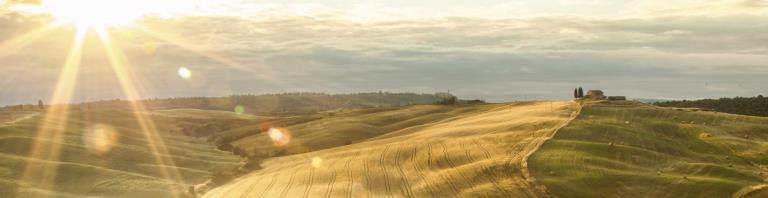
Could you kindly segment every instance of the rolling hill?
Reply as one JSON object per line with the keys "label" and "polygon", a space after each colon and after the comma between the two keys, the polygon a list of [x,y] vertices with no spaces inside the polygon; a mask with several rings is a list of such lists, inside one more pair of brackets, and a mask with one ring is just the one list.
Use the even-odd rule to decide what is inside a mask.
{"label": "rolling hill", "polygon": [[[143,112],[155,122],[170,154],[162,157],[174,162],[172,169],[177,170],[184,180],[180,181],[165,178],[147,146],[148,142],[136,125],[130,111],[119,109],[75,109],[70,113],[63,139],[36,138],[34,133],[45,119],[35,112],[2,112],[4,124],[0,126],[0,195],[31,197],[50,195],[61,197],[106,196],[139,197],[171,196],[169,189],[189,190],[190,185],[202,197],[581,197],[765,197],[768,189],[768,118],[653,106],[637,102],[529,101],[497,104],[421,105],[320,111],[315,113],[251,115],[233,112],[195,109],[174,109]],[[38,188],[18,181],[26,164],[56,164],[58,176],[53,189]],[[103,126],[119,133],[113,147],[105,152],[94,152],[87,131]],[[60,146],[62,153],[57,160],[38,159],[27,155],[34,140]],[[214,146],[243,156],[253,167],[245,169],[241,159],[230,153],[217,150]],[[216,177],[222,174],[235,174],[224,179]],[[56,128],[64,123],[48,125]]]}
{"label": "rolling hill", "polygon": [[546,187],[550,195],[558,197],[734,197],[744,196],[765,197],[768,168],[768,118],[658,107],[632,102],[601,102],[586,105],[579,116],[555,135],[552,140],[546,142],[531,158],[529,162],[531,172],[538,182]]}
{"label": "rolling hill", "polygon": [[229,197],[233,196],[260,197],[478,197],[763,197],[767,194],[768,152],[768,118],[745,116],[722,113],[658,107],[637,102],[587,102],[582,105],[561,101],[557,102],[529,102],[457,106],[422,105],[397,108],[364,110],[314,117],[290,118],[302,121],[286,122],[281,127],[292,134],[291,144],[276,148],[266,134],[255,134],[232,141],[233,145],[258,158],[266,158],[262,168],[207,192],[204,197]]}
{"label": "rolling hill", "polygon": [[[23,115],[7,115],[15,119],[5,119],[6,123],[0,126],[0,197],[40,197],[44,196],[63,197],[103,196],[116,197],[167,197],[172,195],[169,188],[185,189],[188,185],[203,182],[214,172],[231,168],[237,165],[239,158],[228,153],[217,151],[208,143],[201,139],[192,138],[179,133],[178,126],[182,121],[176,117],[191,116],[187,114],[177,114],[173,117],[173,112],[149,115],[156,123],[169,154],[161,157],[173,161],[175,165],[173,169],[178,171],[183,181],[177,181],[164,178],[148,146],[149,142],[138,128],[132,112],[121,110],[104,110],[86,111],[74,110],[69,113],[67,123],[57,122],[44,125],[43,115],[37,115],[32,112],[21,112]],[[38,185],[26,183],[22,179],[25,167],[54,167],[55,180],[52,188],[44,188]],[[60,155],[56,158],[30,157],[31,149],[36,142],[60,150]],[[60,139],[50,136],[35,136],[41,125],[57,129],[64,129]],[[210,119],[217,119],[214,113],[200,112],[194,116]],[[16,114],[11,111],[2,114]]]}
{"label": "rolling hill", "polygon": [[401,108],[354,111],[283,127],[291,132],[291,141],[283,147],[275,148],[267,135],[258,134],[235,141],[234,146],[243,148],[252,155],[259,155],[275,149],[286,149],[287,155],[270,158],[262,163],[263,168],[252,172],[205,193],[203,197],[350,197],[371,196],[376,197],[471,196],[536,196],[542,193],[529,183],[523,167],[526,157],[559,127],[564,125],[578,109],[574,102],[559,101],[555,102],[525,102],[505,104],[489,104],[458,106],[420,105]]}

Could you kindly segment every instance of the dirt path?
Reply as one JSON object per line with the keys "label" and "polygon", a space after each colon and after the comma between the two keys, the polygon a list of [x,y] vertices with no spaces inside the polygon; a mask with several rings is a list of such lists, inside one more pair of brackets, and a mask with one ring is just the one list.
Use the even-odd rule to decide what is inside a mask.
{"label": "dirt path", "polygon": [[3,112],[2,120],[0,120],[0,125],[11,125],[18,122],[35,117],[36,116],[40,114],[37,112]]}
{"label": "dirt path", "polygon": [[756,185],[750,186],[745,187],[732,195],[732,197],[737,198],[758,197],[763,197],[768,196],[768,184],[760,184]]}
{"label": "dirt path", "polygon": [[534,147],[530,148],[526,153],[523,158],[520,162],[522,177],[525,178],[528,188],[533,192],[529,192],[538,197],[552,197],[552,195],[547,192],[546,187],[542,185],[537,183],[535,178],[531,174],[528,168],[528,159],[547,141],[553,138],[559,130],[568,125],[581,113],[582,106],[576,103],[577,109],[573,112],[572,112],[570,117],[567,121],[560,124],[549,134],[547,134],[545,138],[541,139],[531,142]]}
{"label": "dirt path", "polygon": [[[445,120],[427,124],[418,132],[303,154],[270,159],[263,164],[264,169],[252,172],[234,181],[209,191],[204,197],[237,197],[247,193],[251,196],[261,195],[281,197],[321,196],[327,193],[331,196],[364,197],[547,197],[546,190],[537,186],[527,169],[527,159],[547,140],[579,113],[578,104],[569,101],[518,103],[498,106],[479,113],[463,114]],[[326,162],[335,162],[345,165],[328,165],[313,166],[310,160],[316,157],[322,158]],[[340,175],[328,178],[318,175]]]}

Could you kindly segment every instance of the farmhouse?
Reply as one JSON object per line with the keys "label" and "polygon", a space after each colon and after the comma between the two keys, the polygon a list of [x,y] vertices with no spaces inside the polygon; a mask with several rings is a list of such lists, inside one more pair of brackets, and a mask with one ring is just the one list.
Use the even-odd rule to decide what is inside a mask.
{"label": "farmhouse", "polygon": [[595,100],[606,100],[606,99],[610,101],[622,101],[626,100],[626,97],[624,96],[605,96],[604,92],[601,90],[589,90],[584,98],[586,99]]}
{"label": "farmhouse", "polygon": [[584,98],[589,99],[597,100],[601,100],[606,99],[606,96],[605,96],[603,91],[599,90],[589,90]]}

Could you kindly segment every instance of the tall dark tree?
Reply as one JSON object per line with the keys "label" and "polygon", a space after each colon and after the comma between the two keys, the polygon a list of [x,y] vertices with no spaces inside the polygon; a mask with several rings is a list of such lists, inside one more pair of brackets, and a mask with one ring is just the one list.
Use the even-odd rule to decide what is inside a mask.
{"label": "tall dark tree", "polygon": [[574,98],[578,99],[579,97],[578,92],[578,88],[575,88],[573,94],[574,94]]}
{"label": "tall dark tree", "polygon": [[582,98],[584,97],[584,93],[582,87],[579,87],[578,90],[578,98]]}
{"label": "tall dark tree", "polygon": [[45,108],[44,104],[42,100],[39,100],[38,103],[38,107],[40,110],[44,110]]}

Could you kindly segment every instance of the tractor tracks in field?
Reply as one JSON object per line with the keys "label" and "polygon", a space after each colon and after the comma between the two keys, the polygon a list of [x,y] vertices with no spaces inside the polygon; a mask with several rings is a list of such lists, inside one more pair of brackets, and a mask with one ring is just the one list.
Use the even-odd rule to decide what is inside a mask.
{"label": "tractor tracks in field", "polygon": [[[460,189],[450,178],[443,174],[439,174],[443,179],[446,183],[448,183],[451,188],[454,192],[454,195],[459,195],[461,191]],[[450,162],[447,150],[446,151],[446,147],[444,147],[444,144],[440,143],[443,149],[443,157],[446,161],[452,170],[455,166]],[[431,149],[431,145],[430,143],[430,147]]]}
{"label": "tractor tracks in field", "polygon": [[314,167],[310,167],[308,179],[307,186],[304,192],[303,197],[309,197],[309,195],[311,191],[314,181],[314,173],[316,168]]}
{"label": "tractor tracks in field", "polygon": [[386,159],[386,155],[391,145],[387,145],[384,149],[380,155],[379,164],[381,166],[383,177],[384,182],[387,195],[387,197],[392,197],[392,192],[389,180],[389,176],[386,164],[385,165]]}
{"label": "tractor tracks in field", "polygon": [[[511,197],[511,196],[505,189],[501,187],[499,183],[496,179],[492,174],[484,174],[483,176],[500,192],[505,196],[503,197]],[[481,144],[476,140],[478,139],[473,139],[472,141],[475,146],[477,146],[483,154],[485,159],[488,160],[492,160],[492,158],[490,152]],[[470,161],[474,161],[474,159],[471,155],[470,152],[472,150],[466,149],[466,153],[467,157]],[[481,165],[480,171],[486,170],[489,167]]]}
{"label": "tractor tracks in field", "polygon": [[398,148],[395,159],[395,165],[400,173],[401,183],[402,192],[408,197],[414,197],[414,194],[412,190],[411,191],[411,186],[404,171],[402,165],[401,167],[401,162],[400,158],[402,151],[402,149]]}
{"label": "tractor tracks in field", "polygon": [[277,179],[273,176],[273,178],[272,176],[270,182],[267,186],[261,195],[262,196],[258,196],[261,198],[265,198],[268,192],[270,191]]}
{"label": "tractor tracks in field", "polygon": [[[242,198],[249,197],[249,196],[254,190],[258,184],[263,178],[264,177],[258,177],[256,181],[254,181],[246,191],[246,192],[241,195],[240,197]],[[227,192],[223,193],[225,194],[223,195],[230,194],[228,190]],[[230,188],[230,192],[233,189],[235,188]]]}
{"label": "tractor tracks in field", "polygon": [[363,171],[365,175],[365,177],[364,175],[366,188],[367,190],[368,188],[367,193],[368,197],[373,197],[372,194],[373,185],[371,180],[373,179],[371,175],[370,165],[368,161],[369,160],[363,159]]}
{"label": "tractor tracks in field", "polygon": [[333,162],[335,163],[331,165],[330,165],[328,169],[332,171],[330,175],[329,182],[326,186],[327,186],[327,189],[325,193],[323,194],[325,195],[324,197],[328,198],[332,197],[333,190],[336,180],[337,176],[337,172],[336,170],[331,168],[337,162]]}
{"label": "tractor tracks in field", "polygon": [[446,148],[445,143],[441,142],[441,146],[443,149],[444,158],[450,167],[449,171],[450,170],[452,170],[456,172],[467,184],[470,189],[474,191],[475,189],[474,185],[471,182],[469,178],[460,171],[456,170],[455,168],[457,167],[451,158],[448,151],[447,150],[447,146]]}
{"label": "tractor tracks in field", "polygon": [[[502,187],[501,186],[496,178],[491,175],[486,176],[488,177],[489,181],[491,181],[494,186],[502,192],[505,196],[506,197],[510,197],[509,192]],[[473,143],[484,153],[485,157],[485,159],[490,160],[492,160],[492,157],[490,153],[485,146],[477,141],[477,139],[473,139]],[[489,168],[487,167],[482,167],[485,168]]]}
{"label": "tractor tracks in field", "polygon": [[295,180],[296,173],[299,171],[296,171],[292,173],[288,182],[286,186],[282,191],[280,195],[281,198],[283,198],[287,197],[287,194],[292,186]]}
{"label": "tractor tracks in field", "polygon": [[[520,133],[513,137],[525,137],[524,141],[507,145],[503,148],[497,145],[497,140],[486,138],[494,138],[497,133],[489,134],[461,134],[468,139],[447,139],[437,136],[423,140],[423,144],[392,143],[362,148],[355,152],[354,156],[350,156],[351,152],[343,153],[338,160],[330,162],[325,169],[314,167],[287,170],[279,175],[263,175],[255,182],[240,182],[240,186],[249,188],[235,191],[226,194],[242,193],[246,197],[291,197],[296,196],[311,197],[328,197],[345,196],[349,198],[356,197],[454,197],[480,194],[510,197],[546,197],[551,196],[543,186],[538,185],[528,169],[528,159],[561,129],[570,124],[581,111],[579,104],[573,105],[570,110],[563,109],[556,111],[556,115],[550,117],[534,118],[529,121],[522,117],[521,123],[537,124],[530,138]],[[508,119],[515,119],[519,113],[499,114],[495,113],[491,115],[493,120]],[[564,113],[568,111],[572,113],[570,118]],[[544,127],[539,127],[543,123],[549,123]]]}
{"label": "tractor tracks in field", "polygon": [[358,157],[360,153],[360,151],[358,151],[353,158],[354,159],[350,159],[345,162],[345,168],[347,171],[349,178],[349,180],[347,188],[347,198],[352,198],[353,196],[354,176],[354,174],[352,168],[350,167],[351,162],[357,160]]}
{"label": "tractor tracks in field", "polygon": [[417,160],[416,159],[418,153],[417,146],[413,146],[413,153],[410,160],[413,166],[414,170],[419,178],[421,178],[422,182],[424,183],[425,187],[430,194],[434,197],[438,197],[434,190],[433,190],[431,185],[429,181],[424,174],[423,171],[419,165]]}

